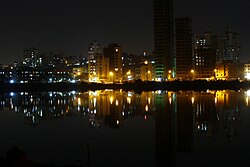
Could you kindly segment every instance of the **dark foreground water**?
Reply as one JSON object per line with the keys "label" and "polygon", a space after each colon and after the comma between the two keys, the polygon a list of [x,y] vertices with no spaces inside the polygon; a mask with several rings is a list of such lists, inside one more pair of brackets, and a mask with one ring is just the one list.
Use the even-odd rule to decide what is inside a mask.
{"label": "dark foreground water", "polygon": [[30,161],[57,166],[69,165],[88,166],[160,166],[206,166],[248,166],[250,162],[250,93],[243,91],[236,92],[232,91],[182,92],[168,92],[162,91],[137,93],[107,90],[105,91],[85,92],[51,92],[29,93],[25,92],[0,94],[0,158],[5,158],[7,153],[14,145],[25,151]]}

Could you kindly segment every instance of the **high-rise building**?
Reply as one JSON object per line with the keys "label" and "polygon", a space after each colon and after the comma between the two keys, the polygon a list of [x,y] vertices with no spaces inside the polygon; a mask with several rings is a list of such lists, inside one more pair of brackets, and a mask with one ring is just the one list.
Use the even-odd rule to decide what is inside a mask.
{"label": "high-rise building", "polygon": [[[239,39],[238,34],[228,29],[224,33],[218,34],[213,34],[208,31],[203,34],[199,35],[195,35],[194,57],[195,61],[195,76],[200,79],[211,78],[215,77],[217,79],[228,79],[239,78],[240,75],[237,73],[239,65],[240,49]],[[223,69],[222,71],[219,69]],[[224,68],[229,67],[231,68]]]}
{"label": "high-rise building", "polygon": [[122,71],[122,49],[120,45],[112,43],[113,44],[109,44],[108,47],[107,47],[103,49],[104,55],[104,57],[108,57],[109,59],[109,67],[110,73],[109,71],[110,76],[114,82],[122,82],[122,76],[123,78]]}
{"label": "high-rise building", "polygon": [[224,34],[219,35],[218,39],[219,38],[220,38],[222,42],[221,43],[223,44],[221,48],[217,48],[220,50],[220,54],[218,54],[218,61],[227,60],[234,61],[232,62],[237,62],[239,61],[240,53],[240,48],[239,37],[238,33],[236,33],[232,31],[229,29],[227,29],[224,33]]}
{"label": "high-rise building", "polygon": [[154,0],[154,51],[156,58],[155,70],[155,74],[156,80],[164,80],[175,77],[175,52],[174,31],[174,26],[173,5],[173,1],[171,0]]}
{"label": "high-rise building", "polygon": [[217,48],[216,41],[216,36],[214,36],[211,32],[207,32],[201,35],[195,35],[194,56],[195,70],[194,68],[193,74],[195,79],[209,79],[213,78],[215,74],[214,74],[216,59]]}
{"label": "high-rise building", "polygon": [[100,77],[100,65],[102,53],[102,49],[99,43],[95,41],[89,45],[88,50],[88,64],[89,80],[91,82],[98,82]]}
{"label": "high-rise building", "polygon": [[216,63],[215,70],[214,69],[215,74],[215,78],[218,80],[235,80],[239,78],[237,67],[238,64],[230,60],[222,60],[224,61],[220,61]]}
{"label": "high-rise building", "polygon": [[39,60],[39,50],[34,48],[28,48],[30,49],[26,49],[24,50],[23,59],[23,65],[27,66],[28,67],[35,67],[40,63],[42,63]]}
{"label": "high-rise building", "polygon": [[183,18],[177,18],[175,19],[176,35],[176,77],[179,79],[185,80],[190,78],[192,76],[191,72],[193,69],[193,60],[192,37],[192,21],[190,18],[186,17],[181,17]]}

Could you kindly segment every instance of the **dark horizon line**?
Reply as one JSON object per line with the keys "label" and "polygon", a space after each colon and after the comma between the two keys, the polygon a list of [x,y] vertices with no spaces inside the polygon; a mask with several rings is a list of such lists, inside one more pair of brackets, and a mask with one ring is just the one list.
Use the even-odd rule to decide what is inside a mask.
{"label": "dark horizon line", "polygon": [[173,81],[161,82],[149,81],[143,82],[139,80],[134,82],[126,82],[121,84],[119,83],[108,84],[98,83],[88,83],[84,82],[76,83],[68,83],[64,82],[58,83],[17,83],[13,84],[7,83],[0,83],[0,92],[4,93],[5,92],[30,92],[61,91],[83,91],[81,92],[92,91],[103,90],[110,89],[115,90],[134,91],[138,93],[145,91],[156,91],[160,90],[167,91],[196,91],[219,90],[232,90],[236,91],[244,89],[245,90],[250,89],[250,81],[238,81],[240,80],[224,81],[221,80],[211,81],[204,80],[182,81],[177,80]]}

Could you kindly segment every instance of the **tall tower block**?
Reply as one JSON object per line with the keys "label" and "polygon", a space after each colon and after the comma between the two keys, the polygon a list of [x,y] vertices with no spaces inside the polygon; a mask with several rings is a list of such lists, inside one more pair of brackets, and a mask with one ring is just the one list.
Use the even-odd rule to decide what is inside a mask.
{"label": "tall tower block", "polygon": [[175,52],[174,25],[173,4],[173,0],[154,0],[154,50],[156,58],[155,71],[156,80],[160,81],[161,80],[165,80],[176,77],[175,76],[175,65],[176,67],[175,58]]}

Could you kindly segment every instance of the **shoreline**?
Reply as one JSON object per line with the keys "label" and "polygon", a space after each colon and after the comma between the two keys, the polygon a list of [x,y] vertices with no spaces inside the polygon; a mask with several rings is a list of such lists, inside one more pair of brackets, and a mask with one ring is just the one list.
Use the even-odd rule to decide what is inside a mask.
{"label": "shoreline", "polygon": [[52,91],[86,91],[93,90],[91,91],[100,90],[110,89],[117,90],[122,89],[125,91],[133,91],[137,92],[148,91],[164,90],[171,91],[182,91],[180,90],[186,91],[191,90],[196,91],[217,90],[234,90],[236,91],[242,89],[249,89],[250,81],[240,81],[236,80],[232,81],[215,81],[197,80],[194,81],[179,81],[157,82],[145,82],[137,81],[132,83],[127,82],[120,84],[112,84],[90,83],[81,82],[79,83],[30,83],[14,84],[4,83],[0,84],[0,92],[29,92]]}

